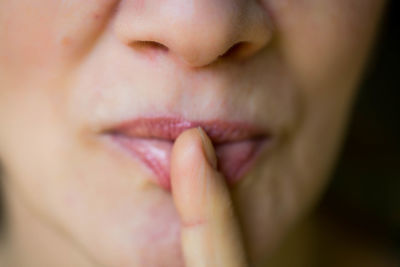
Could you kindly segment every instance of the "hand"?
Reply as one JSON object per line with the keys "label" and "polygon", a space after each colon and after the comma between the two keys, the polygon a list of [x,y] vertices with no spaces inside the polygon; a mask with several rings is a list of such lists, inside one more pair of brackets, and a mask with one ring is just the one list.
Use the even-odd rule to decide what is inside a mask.
{"label": "hand", "polygon": [[182,224],[182,231],[181,235],[182,247],[186,267],[240,267],[247,266],[244,248],[237,221],[234,212],[230,195],[223,176],[216,170],[217,160],[212,143],[204,131],[200,128],[187,130],[178,137],[173,148],[171,162],[171,174],[172,192],[175,204],[180,215]]}

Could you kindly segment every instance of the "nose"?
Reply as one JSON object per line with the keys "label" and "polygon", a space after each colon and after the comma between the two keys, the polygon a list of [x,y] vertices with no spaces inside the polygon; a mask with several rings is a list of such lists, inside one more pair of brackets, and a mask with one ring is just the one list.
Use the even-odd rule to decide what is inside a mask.
{"label": "nose", "polygon": [[196,67],[206,66],[220,59],[231,59],[244,60],[252,56],[267,46],[271,37],[271,25],[268,13],[258,0],[127,0],[120,3],[115,19],[114,30],[118,38],[125,44],[143,53],[154,52],[166,53],[182,61],[189,66]]}

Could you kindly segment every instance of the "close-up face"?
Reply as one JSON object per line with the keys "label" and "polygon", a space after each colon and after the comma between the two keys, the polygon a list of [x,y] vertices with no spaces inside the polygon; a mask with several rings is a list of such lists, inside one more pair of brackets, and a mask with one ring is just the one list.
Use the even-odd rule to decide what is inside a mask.
{"label": "close-up face", "polygon": [[357,87],[372,47],[384,4],[382,0],[151,0],[0,0],[0,160],[2,165],[4,186],[2,194],[9,211],[6,218],[11,222],[23,221],[22,214],[29,214],[29,223],[13,227],[43,227],[55,233],[65,246],[74,248],[81,257],[100,266],[183,266],[180,245],[180,221],[171,194],[169,171],[171,148],[179,133],[188,128],[201,126],[208,133],[215,146],[221,172],[227,179],[250,259],[254,266],[261,266],[289,230],[316,201],[327,182],[338,152]]}

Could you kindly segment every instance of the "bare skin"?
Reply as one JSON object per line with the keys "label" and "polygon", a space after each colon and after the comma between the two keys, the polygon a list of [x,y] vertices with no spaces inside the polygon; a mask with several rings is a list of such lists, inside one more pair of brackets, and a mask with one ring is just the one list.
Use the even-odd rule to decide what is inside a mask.
{"label": "bare skin", "polygon": [[[11,266],[106,267],[180,267],[187,263],[211,261],[215,264],[250,264],[257,267],[265,265],[287,235],[315,204],[326,185],[340,147],[354,96],[377,31],[385,1],[376,0],[115,0],[0,0],[0,148],[2,195],[5,206],[5,245]],[[154,173],[141,162],[109,144],[105,131],[125,120],[152,116],[163,117],[173,116],[192,121],[240,121],[268,130],[271,134],[271,149],[263,151],[239,183],[227,189],[220,174],[207,165],[201,152],[198,132],[192,130],[176,140],[172,162],[172,194],[154,183]],[[203,195],[192,183],[207,183],[207,195]],[[219,253],[213,256],[209,247],[218,247]],[[191,212],[199,216],[192,221]]]}

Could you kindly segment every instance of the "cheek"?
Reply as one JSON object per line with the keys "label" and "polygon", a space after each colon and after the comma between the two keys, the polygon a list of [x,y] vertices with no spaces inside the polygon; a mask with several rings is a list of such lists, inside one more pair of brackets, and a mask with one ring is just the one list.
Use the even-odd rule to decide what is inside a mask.
{"label": "cheek", "polygon": [[280,49],[287,63],[303,87],[320,89],[323,83],[334,83],[338,79],[345,80],[354,79],[364,64],[380,15],[384,5],[384,1],[366,0],[328,0],[324,1],[316,0],[271,0],[270,7],[277,29],[277,37],[280,43]]}
{"label": "cheek", "polygon": [[7,70],[22,73],[41,68],[53,68],[60,65],[66,65],[75,60],[85,52],[97,35],[100,35],[112,11],[116,1],[106,0],[96,0],[86,1],[70,0],[66,1],[54,0],[43,0],[39,1],[23,0],[16,1],[10,0],[5,0],[0,3],[0,44],[0,57],[1,61],[0,66]]}

